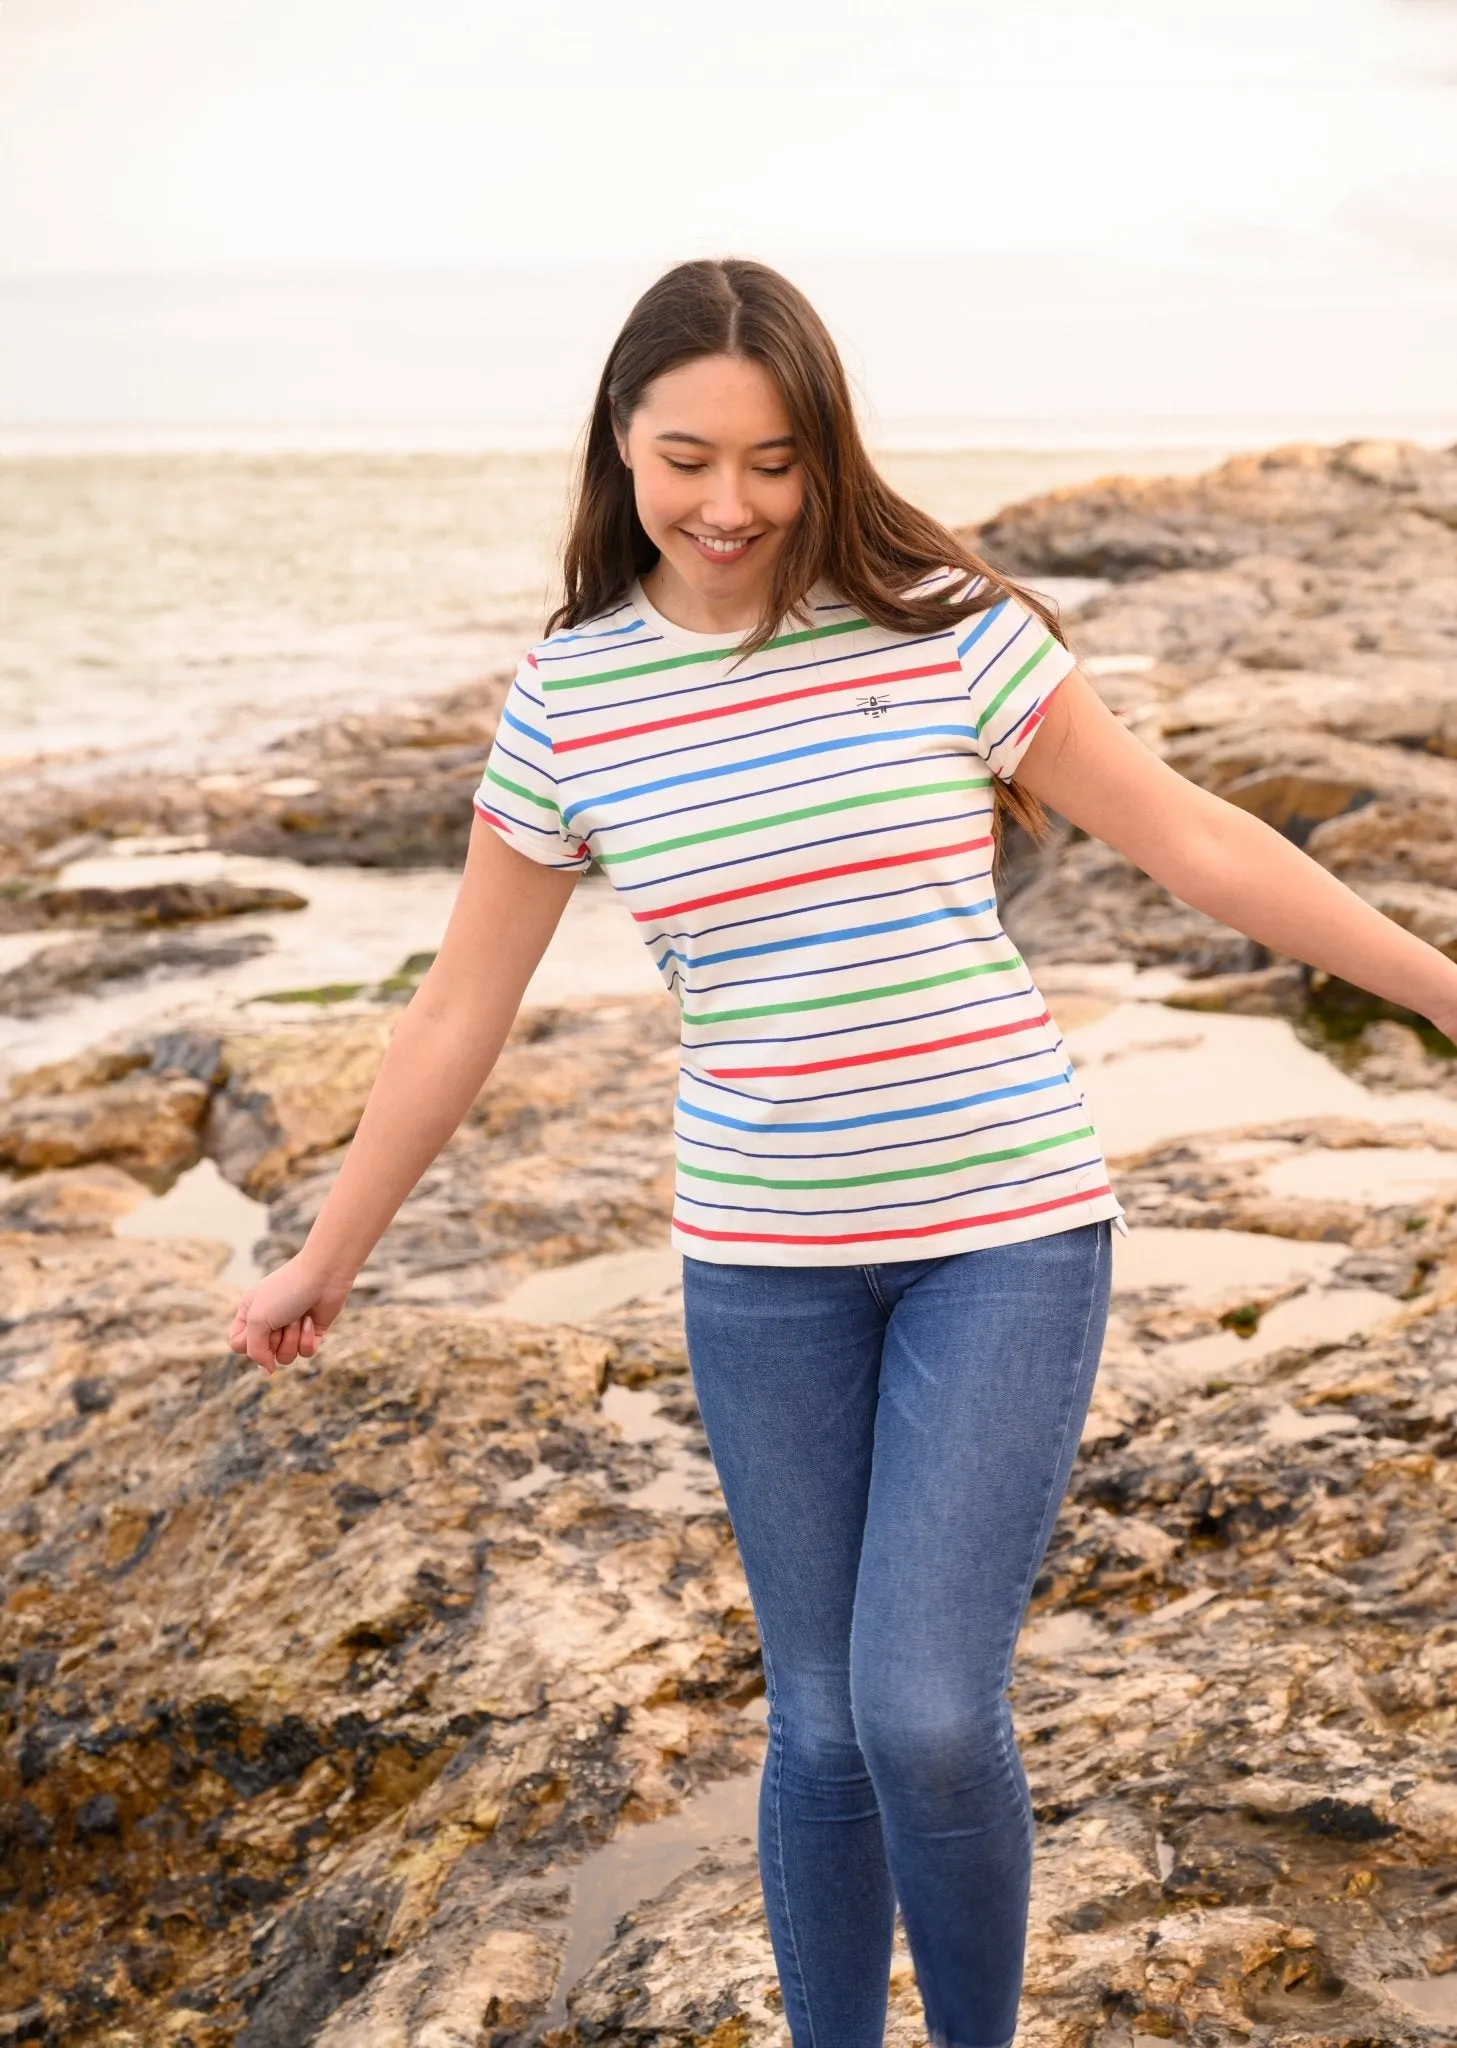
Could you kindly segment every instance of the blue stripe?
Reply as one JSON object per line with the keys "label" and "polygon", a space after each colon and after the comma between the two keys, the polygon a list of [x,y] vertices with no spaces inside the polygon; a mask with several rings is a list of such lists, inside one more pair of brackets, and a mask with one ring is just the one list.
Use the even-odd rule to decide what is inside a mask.
{"label": "blue stripe", "polygon": [[[832,708],[731,734],[722,733],[681,745],[669,744],[635,756],[611,761],[611,772],[631,770],[675,756],[724,749],[727,745],[756,744],[776,734],[828,723],[843,728],[847,719],[862,720],[866,714],[843,704]],[[965,710],[965,688],[926,698],[894,700],[895,711],[932,710],[947,706]],[[605,762],[569,770],[560,777],[563,784],[607,773]],[[878,724],[876,729],[890,738],[903,729]]]}
{"label": "blue stripe", "polygon": [[1041,620],[1029,613],[1017,629],[968,683],[968,694],[972,693],[996,665],[1015,645],[1017,641],[1030,627],[1045,633],[1046,629]]}
{"label": "blue stripe", "polygon": [[508,706],[503,708],[502,717],[503,722],[550,751],[551,745],[549,734],[537,731],[514,714]]}
{"label": "blue stripe", "polygon": [[699,1152],[705,1151],[744,1159],[757,1164],[792,1166],[798,1162],[818,1161],[841,1162],[872,1158],[883,1153],[897,1154],[933,1146],[959,1146],[1051,1117],[1087,1114],[1079,1097],[1071,1101],[1011,1118],[998,1118],[955,1133],[939,1133],[927,1138],[899,1138],[889,1143],[856,1147],[848,1150],[775,1152],[759,1151],[698,1137],[680,1130],[675,1133],[677,1140]]}
{"label": "blue stripe", "polygon": [[[1060,1073],[1047,1078],[940,1102],[892,1111],[882,1111],[851,1118],[805,1122],[792,1122],[776,1117],[772,1127],[777,1132],[801,1131],[824,1132],[942,1114],[992,1101],[1011,1098],[1063,1085],[1068,1077]],[[689,1104],[680,1094],[675,1105],[687,1114],[723,1127],[751,1132],[765,1129],[764,1123],[737,1119]],[[771,1109],[782,1106],[765,1104]]]}
{"label": "blue stripe", "polygon": [[[816,903],[815,914],[819,915],[865,903],[884,903],[904,894],[935,890],[939,893],[975,884],[986,884],[990,874],[989,864],[968,875],[948,879],[933,875],[886,890],[870,890],[845,898],[829,898]],[[795,907],[728,919],[721,923],[696,930],[683,927],[655,932],[645,936],[645,943],[649,945],[665,939],[708,939],[718,934],[768,922],[780,922],[787,918],[803,919],[803,910]]]}
{"label": "blue stripe", "polygon": [[[609,656],[615,661],[630,649],[664,644],[664,635],[644,632],[641,637],[610,648],[593,648],[575,653],[550,654],[543,651],[537,652],[537,665],[547,662],[589,661],[595,655]],[[623,628],[613,629],[613,633],[632,632],[638,629],[634,624]],[[611,637],[605,633],[601,635],[581,636],[595,639]],[[588,668],[583,675],[591,676]]]}
{"label": "blue stripe", "polygon": [[[591,830],[605,835],[625,832],[665,820],[694,818],[725,805],[743,805],[747,794],[741,791],[721,797],[679,803],[663,810],[637,814],[630,818],[594,823]],[[863,778],[864,765],[856,762],[849,767],[814,776],[801,775],[784,784],[762,785],[752,792],[754,802],[773,796],[816,790],[844,779]],[[911,771],[943,761],[958,762],[977,774],[987,766],[981,756],[954,749],[940,754],[922,754],[878,764],[881,768]],[[588,799],[569,807],[573,816],[593,807],[594,800]],[[755,817],[746,822],[763,829],[773,829],[772,821]],[[819,843],[826,849],[837,845],[840,835],[833,832]],[[910,790],[905,800],[912,800],[919,792]]]}
{"label": "blue stripe", "polygon": [[720,983],[706,984],[684,989],[685,1000],[696,1000],[741,988],[768,987],[776,982],[809,980],[823,975],[850,974],[865,969],[886,966],[903,966],[929,959],[939,954],[976,945],[1010,943],[998,925],[990,930],[973,934],[957,934],[942,944],[893,955],[872,956],[844,964],[832,963],[824,967],[792,970],[788,973],[751,975]]}
{"label": "blue stripe", "polygon": [[[975,744],[976,729],[961,724],[904,729],[871,730],[756,757],[675,774],[579,800],[565,809],[563,818],[568,821],[590,802],[600,807],[699,783],[748,774],[794,761],[872,745],[882,746],[927,737],[964,738]],[[941,759],[947,756],[914,756],[878,763],[880,769],[898,768],[924,758]],[[733,801],[749,801],[747,793],[741,791]],[[754,798],[774,792],[757,789],[752,793]],[[781,787],[807,786],[799,782]]]}
{"label": "blue stripe", "polygon": [[693,967],[706,967],[732,960],[886,934],[952,918],[974,916],[996,907],[993,898],[968,906],[949,907],[899,919],[823,932],[724,950],[717,953],[691,957],[671,949],[655,963],[661,971],[668,959],[675,958]]}
{"label": "blue stripe", "polygon": [[980,616],[980,622],[966,638],[959,643],[957,650],[959,660],[964,658],[966,653],[982,636],[1007,605],[1008,599],[1004,598]]}

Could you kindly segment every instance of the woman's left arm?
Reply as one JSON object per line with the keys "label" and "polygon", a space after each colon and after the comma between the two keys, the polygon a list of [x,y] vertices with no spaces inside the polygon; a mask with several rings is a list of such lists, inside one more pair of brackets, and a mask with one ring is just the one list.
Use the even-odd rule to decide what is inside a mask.
{"label": "woman's left arm", "polygon": [[1019,785],[1082,830],[1126,856],[1177,897],[1273,950],[1324,970],[1429,1019],[1450,1038],[1457,1038],[1457,964],[1383,916],[1265,823],[1180,776],[1123,727],[1076,668],[1059,685],[1016,773]]}

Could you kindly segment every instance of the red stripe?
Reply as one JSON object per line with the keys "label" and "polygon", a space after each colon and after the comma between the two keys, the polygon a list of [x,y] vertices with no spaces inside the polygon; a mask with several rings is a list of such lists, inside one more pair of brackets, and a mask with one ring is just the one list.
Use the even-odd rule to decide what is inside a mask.
{"label": "red stripe", "polygon": [[715,1231],[687,1223],[674,1216],[674,1225],[678,1230],[700,1238],[721,1242],[777,1243],[808,1246],[868,1243],[894,1239],[917,1238],[968,1228],[987,1226],[1045,1213],[1112,1194],[1107,1185],[1088,1191],[1021,1208],[933,1224],[874,1232],[833,1235],[800,1236],[787,1234]]}
{"label": "red stripe", "polygon": [[701,722],[758,710],[837,691],[864,689],[881,684],[960,672],[959,661],[889,672],[868,677],[843,678],[809,687],[703,709],[590,735],[554,742],[554,752],[561,753]]}
{"label": "red stripe", "polygon": [[528,652],[526,657],[528,664],[535,669],[539,667],[537,659],[534,653]]}
{"label": "red stripe", "polygon": [[965,842],[832,866],[766,882],[751,884],[652,909],[632,912],[635,921],[648,922],[698,909],[827,879],[884,869],[904,864],[982,849],[994,843],[990,835]]}
{"label": "red stripe", "polygon": [[706,1068],[702,1071],[711,1078],[752,1078],[812,1074],[913,1056],[1011,1035],[1052,1022],[1046,1010],[1038,1016],[985,1028],[918,1044],[794,1065],[718,1068]]}
{"label": "red stripe", "polygon": [[490,810],[477,799],[473,799],[474,808],[481,817],[496,826],[509,833],[513,828],[507,820]]}

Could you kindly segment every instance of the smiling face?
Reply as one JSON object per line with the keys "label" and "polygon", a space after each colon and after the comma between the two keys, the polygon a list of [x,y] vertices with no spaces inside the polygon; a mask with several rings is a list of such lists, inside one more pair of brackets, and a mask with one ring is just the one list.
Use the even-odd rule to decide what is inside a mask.
{"label": "smiling face", "polygon": [[690,631],[735,632],[757,625],[766,607],[773,564],[803,506],[803,482],[790,418],[775,382],[761,364],[714,354],[695,359],[655,379],[618,442],[632,475],[638,516],[661,559],[642,580],[653,603],[668,619]]}

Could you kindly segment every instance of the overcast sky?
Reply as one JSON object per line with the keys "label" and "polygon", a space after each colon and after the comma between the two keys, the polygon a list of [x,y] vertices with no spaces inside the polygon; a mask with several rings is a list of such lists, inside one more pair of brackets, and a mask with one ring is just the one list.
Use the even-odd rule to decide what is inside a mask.
{"label": "overcast sky", "polygon": [[[1322,328],[1354,317],[1361,335],[1329,346],[1368,356],[1381,326],[1457,320],[1457,4],[1452,0],[1100,0],[743,0],[732,8],[691,8],[669,0],[0,0],[0,275],[25,278],[220,270],[534,266],[569,284],[573,264],[644,273],[678,255],[732,247],[828,278],[839,262],[921,257],[945,265],[963,309],[1040,277],[1177,320],[1202,304],[1293,323],[1292,365]],[[1372,391],[1407,385],[1417,408],[1442,402],[1428,351],[1374,362]]]}

